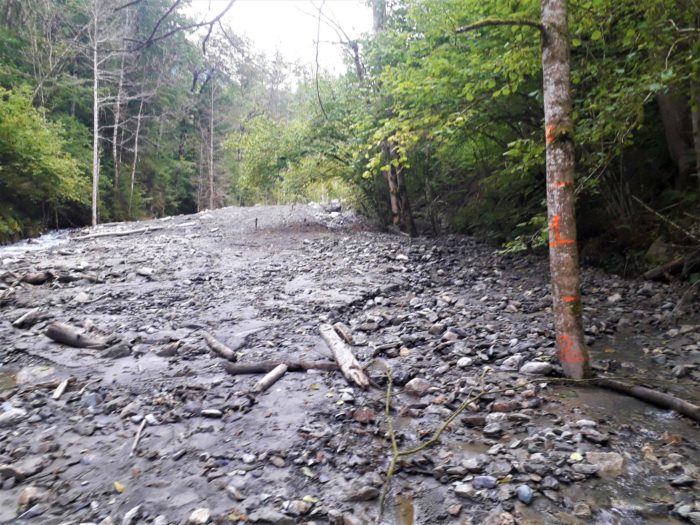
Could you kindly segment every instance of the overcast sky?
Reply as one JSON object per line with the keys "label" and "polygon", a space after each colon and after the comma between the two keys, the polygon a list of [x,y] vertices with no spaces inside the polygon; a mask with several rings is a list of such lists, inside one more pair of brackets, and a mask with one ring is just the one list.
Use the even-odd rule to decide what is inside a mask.
{"label": "overcast sky", "polygon": [[[362,0],[319,0],[313,2],[309,0],[236,0],[224,18],[226,25],[232,28],[238,34],[250,38],[256,48],[272,57],[278,49],[288,61],[300,60],[304,64],[315,64],[315,44],[317,33],[316,7],[323,5],[323,11],[337,21],[350,38],[356,38],[372,29],[372,9]],[[320,32],[319,62],[321,67],[331,71],[340,72],[343,66],[341,48],[330,42],[337,42],[338,38],[333,30],[323,23]],[[222,11],[229,0],[193,0],[188,12],[198,20],[209,19]]]}

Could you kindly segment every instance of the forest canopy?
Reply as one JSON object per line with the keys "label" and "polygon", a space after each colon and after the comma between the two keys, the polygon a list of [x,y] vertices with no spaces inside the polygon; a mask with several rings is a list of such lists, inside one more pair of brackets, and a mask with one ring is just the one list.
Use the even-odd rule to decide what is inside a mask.
{"label": "forest canopy", "polygon": [[[411,233],[469,232],[493,240],[507,250],[538,248],[547,243],[544,152],[545,145],[540,34],[533,25],[511,23],[460,33],[458,29],[481,20],[521,21],[539,19],[538,0],[409,0],[375,1],[375,30],[354,41],[321,5],[311,4],[319,23],[333,28],[346,57],[346,72],[334,76],[321,68],[289,63],[280,55],[269,60],[226,26],[225,17],[198,32],[180,30],[193,24],[180,2],[153,0],[147,2],[7,0],[0,13],[0,239],[8,241],[49,228],[90,224],[91,192],[95,192],[95,222],[189,213],[213,207],[341,198],[384,223]],[[576,0],[569,7],[574,126],[567,132],[576,144],[578,219],[583,258],[629,273],[663,262],[674,248],[688,244],[698,227],[700,135],[700,92],[698,87],[700,6],[692,0]]]}

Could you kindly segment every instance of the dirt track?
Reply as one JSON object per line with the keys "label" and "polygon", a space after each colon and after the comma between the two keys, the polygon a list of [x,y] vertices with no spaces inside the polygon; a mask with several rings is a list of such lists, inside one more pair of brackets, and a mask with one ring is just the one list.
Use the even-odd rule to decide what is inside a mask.
{"label": "dirt track", "polygon": [[[335,217],[316,207],[226,209],[162,221],[101,227],[89,233],[152,227],[162,228],[134,235],[77,240],[78,232],[62,234],[56,245],[30,252],[0,252],[0,306],[0,399],[7,401],[0,413],[0,523],[186,523],[196,509],[207,509],[212,522],[305,523],[372,523],[391,450],[383,414],[385,371],[390,368],[397,384],[393,411],[400,447],[407,448],[428,437],[471,392],[481,389],[478,379],[487,366],[486,389],[494,390],[453,423],[439,445],[401,461],[386,505],[384,523],[663,523],[700,522],[698,427],[682,418],[609,393],[554,385],[546,261],[533,257],[506,258],[468,238],[410,239],[367,231],[347,215]],[[625,281],[591,271],[585,277],[586,324],[598,367],[616,373],[667,378],[683,396],[697,401],[700,357],[698,324],[688,315],[675,327],[667,322],[680,290],[670,285]],[[317,332],[320,322],[344,322],[354,330],[356,352],[377,386],[365,392],[350,387],[338,372],[289,373],[263,395],[249,391],[260,376],[229,376],[201,338],[205,330],[238,351],[240,363],[272,359],[319,359],[331,356]],[[56,320],[120,337],[131,349],[128,356],[108,359],[99,351],[56,344],[43,335],[48,324]],[[39,306],[43,318],[31,328],[17,329],[10,324],[23,313]],[[44,269],[53,273],[44,284],[17,283],[19,277]],[[68,390],[57,400],[50,398],[56,383],[71,377]],[[426,379],[419,395],[405,384],[412,378]],[[129,450],[145,417],[143,436],[132,458]],[[12,410],[20,410],[15,421],[1,419]],[[79,276],[63,283],[58,275]]]}

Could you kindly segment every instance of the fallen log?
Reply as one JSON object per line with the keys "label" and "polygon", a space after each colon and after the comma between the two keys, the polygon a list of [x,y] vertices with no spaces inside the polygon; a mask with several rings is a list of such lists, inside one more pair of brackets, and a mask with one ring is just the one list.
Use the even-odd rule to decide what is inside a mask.
{"label": "fallen log", "polygon": [[67,324],[59,322],[54,322],[47,328],[46,335],[51,339],[59,343],[78,348],[103,348],[107,346],[110,339],[103,337],[87,335],[78,331],[77,329]]}
{"label": "fallen log", "polygon": [[54,279],[55,275],[49,271],[40,271],[26,274],[21,278],[21,281],[29,284],[36,285],[40,285]]}
{"label": "fallen log", "polygon": [[700,406],[698,406],[669,394],[661,392],[640,386],[621,382],[617,380],[605,378],[594,378],[592,383],[600,387],[612,390],[667,409],[673,410],[700,423]]}
{"label": "fallen log", "polygon": [[233,375],[257,374],[270,372],[280,365],[284,364],[289,372],[305,371],[314,369],[316,370],[333,371],[339,368],[336,362],[328,361],[275,361],[271,360],[252,363],[222,363],[225,371]]}
{"label": "fallen log", "polygon": [[144,233],[166,229],[166,226],[156,226],[152,227],[147,227],[138,229],[107,232],[102,232],[73,237],[74,240],[84,240],[97,238],[110,237],[118,237],[131,235],[135,234]]}
{"label": "fallen log", "polygon": [[370,383],[361,366],[352,352],[352,350],[340,337],[331,325],[323,324],[319,328],[320,334],[331,350],[338,364],[341,371],[348,381],[355,384],[364,389],[368,387]]}
{"label": "fallen log", "polygon": [[661,265],[648,271],[643,274],[643,277],[648,280],[653,280],[658,279],[669,273],[680,272],[683,268],[686,263],[687,259],[686,257],[681,257]]}
{"label": "fallen log", "polygon": [[269,372],[254,385],[253,391],[258,392],[262,392],[266,390],[282,377],[286,373],[288,369],[287,365],[282,363]]}
{"label": "fallen log", "polygon": [[237,357],[235,351],[231,349],[227,346],[219,341],[207,332],[203,332],[203,336],[206,342],[211,349],[222,357],[230,361],[236,361]]}
{"label": "fallen log", "polygon": [[347,344],[352,345],[354,344],[352,333],[349,327],[343,323],[337,321],[333,326],[336,332]]}

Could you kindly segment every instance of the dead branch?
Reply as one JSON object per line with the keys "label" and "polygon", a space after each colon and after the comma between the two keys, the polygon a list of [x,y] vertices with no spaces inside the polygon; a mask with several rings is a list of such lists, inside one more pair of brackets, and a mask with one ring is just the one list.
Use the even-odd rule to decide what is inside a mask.
{"label": "dead branch", "polygon": [[105,348],[109,343],[109,338],[87,335],[78,331],[77,329],[67,324],[59,322],[53,322],[47,329],[46,336],[59,343],[78,348]]}
{"label": "dead branch", "polygon": [[686,263],[687,258],[681,257],[661,265],[648,271],[643,274],[643,277],[648,280],[654,280],[664,276],[665,274],[680,271]]}
{"label": "dead branch", "polygon": [[338,336],[333,327],[327,324],[322,324],[319,328],[320,334],[331,350],[343,374],[350,383],[354,383],[365,390],[369,385],[369,380],[365,374],[361,366],[354,356],[350,347]]}
{"label": "dead branch", "polygon": [[218,354],[222,357],[230,361],[236,361],[237,357],[235,351],[231,349],[227,346],[219,341],[207,332],[203,333],[203,337],[210,348],[212,350]]}
{"label": "dead branch", "polygon": [[287,364],[282,363],[269,372],[254,385],[253,391],[258,392],[262,392],[266,390],[282,377],[288,370]]}
{"label": "dead branch", "polygon": [[682,233],[688,238],[695,242],[700,244],[700,238],[697,237],[692,233],[683,228],[679,225],[670,219],[661,214],[649,206],[636,196],[632,195],[632,198],[644,208],[651,213],[664,222],[668,224],[677,230]]}
{"label": "dead branch", "polygon": [[464,33],[480,29],[485,27],[498,26],[526,26],[538,29],[543,36],[545,35],[545,29],[544,25],[536,21],[519,19],[512,20],[494,19],[484,19],[473,24],[461,27],[455,30],[456,33]]}
{"label": "dead branch", "polygon": [[295,372],[313,370],[335,371],[339,368],[337,363],[329,361],[265,361],[253,363],[222,363],[226,372],[232,375],[240,375],[266,373],[271,371],[283,363],[289,372]]}
{"label": "dead branch", "polygon": [[162,230],[166,228],[165,226],[154,226],[152,227],[148,227],[132,230],[118,231],[108,232],[104,232],[82,235],[83,236],[73,237],[74,240],[82,240],[98,238],[117,236],[126,236],[134,234],[145,233],[149,232],[154,231]]}

